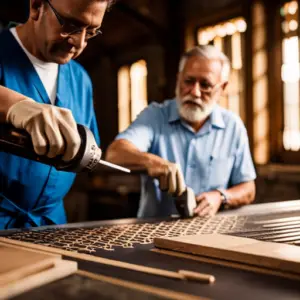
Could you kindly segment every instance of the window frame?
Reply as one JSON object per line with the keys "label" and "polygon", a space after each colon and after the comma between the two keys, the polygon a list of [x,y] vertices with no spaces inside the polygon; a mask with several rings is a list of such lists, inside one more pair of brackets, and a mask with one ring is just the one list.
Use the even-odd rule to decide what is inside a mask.
{"label": "window frame", "polygon": [[[270,149],[271,153],[270,160],[271,163],[296,164],[300,164],[300,151],[293,151],[284,149],[283,141],[284,123],[284,83],[281,77],[281,67],[283,63],[283,59],[282,57],[283,53],[282,44],[284,37],[281,26],[283,18],[280,14],[280,10],[283,5],[292,1],[279,1],[276,6],[267,5],[268,15],[276,15],[276,18],[269,17],[268,22],[268,30],[270,34],[269,42],[268,46],[270,55],[269,56],[269,86],[270,108],[270,116],[276,116],[274,117],[270,117]],[[297,34],[298,33],[298,42],[300,46],[300,28],[298,24]],[[298,0],[298,20],[300,20],[300,1]],[[299,90],[300,88],[300,79],[299,81]],[[300,47],[299,48],[299,55],[300,53]]]}
{"label": "window frame", "polygon": [[[148,72],[148,64],[146,59],[144,58],[140,58],[133,60],[128,63],[123,64],[118,67],[117,72],[117,84],[118,88],[117,97],[117,105],[118,125],[118,131],[119,133],[126,129],[134,120],[133,119],[133,112],[132,107],[133,109],[132,100],[132,85],[131,74],[131,70],[134,65],[135,64],[141,62],[142,60],[145,64],[147,74],[146,75],[146,89],[145,94],[146,98],[147,106],[149,105],[149,92],[148,77],[149,79]],[[120,114],[119,107],[120,109],[119,84],[119,73],[122,68],[126,68],[128,72],[128,94],[129,102],[128,100],[129,123],[128,125],[121,129],[120,118]]]}

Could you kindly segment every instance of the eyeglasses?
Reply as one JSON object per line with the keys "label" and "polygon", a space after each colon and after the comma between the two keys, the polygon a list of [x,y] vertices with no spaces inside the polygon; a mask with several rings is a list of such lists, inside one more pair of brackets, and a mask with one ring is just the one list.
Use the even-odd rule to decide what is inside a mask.
{"label": "eyeglasses", "polygon": [[214,85],[212,85],[206,81],[199,81],[194,78],[187,78],[183,80],[185,86],[192,89],[197,82],[199,84],[199,88],[201,93],[210,94],[217,88],[221,86],[223,82],[218,83]]}
{"label": "eyeglasses", "polygon": [[[50,2],[50,0],[45,0],[48,4],[52,10],[56,17],[58,21],[62,28],[61,36],[66,37],[77,34],[81,33],[84,29],[80,28],[72,23],[68,21],[57,12],[57,11]],[[102,34],[101,30],[99,29],[90,29],[92,30],[86,29],[85,40],[88,40],[95,37],[100,34]]]}

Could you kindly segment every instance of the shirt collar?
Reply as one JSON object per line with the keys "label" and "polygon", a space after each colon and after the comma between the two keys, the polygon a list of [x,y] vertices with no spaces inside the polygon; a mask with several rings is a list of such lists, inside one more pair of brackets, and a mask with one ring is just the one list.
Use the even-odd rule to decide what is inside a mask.
{"label": "shirt collar", "polygon": [[171,103],[170,108],[168,121],[169,123],[174,122],[180,120],[180,115],[179,115],[177,106],[176,97]]}
{"label": "shirt collar", "polygon": [[224,119],[222,113],[222,108],[218,105],[216,105],[211,114],[209,119],[210,121],[212,126],[223,129],[225,128],[225,124]]}
{"label": "shirt collar", "polygon": [[[210,117],[207,122],[210,123],[211,126],[219,128],[225,128],[225,124],[222,113],[221,108],[219,105],[216,105],[211,114]],[[169,116],[168,121],[169,123],[174,122],[180,120],[180,115],[179,115],[177,106],[176,99],[173,100],[171,104]]]}

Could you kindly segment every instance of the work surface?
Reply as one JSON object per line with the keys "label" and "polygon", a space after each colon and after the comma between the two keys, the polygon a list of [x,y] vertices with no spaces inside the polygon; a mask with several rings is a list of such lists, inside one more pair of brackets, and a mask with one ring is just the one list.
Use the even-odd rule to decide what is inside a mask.
{"label": "work surface", "polygon": [[[184,220],[177,219],[159,220],[135,220],[137,219],[82,223],[51,227],[38,228],[30,230],[2,231],[0,235],[11,240],[22,241],[50,247],[56,249],[70,251],[63,253],[70,259],[77,260],[79,269],[101,275],[98,279],[86,278],[80,274],[61,280],[19,296],[15,299],[40,299],[42,294],[44,299],[82,299],[89,298],[126,299],[159,299],[168,297],[173,299],[186,298],[186,295],[180,294],[176,297],[176,293],[181,293],[197,296],[201,298],[224,299],[300,299],[300,281],[295,279],[279,277],[246,267],[238,268],[233,264],[203,257],[198,260],[171,255],[154,250],[153,237],[188,235],[204,233],[226,233],[269,241],[282,242],[300,246],[300,200],[274,203],[251,205],[240,209],[221,213],[210,219],[197,218]],[[144,273],[105,264],[89,260],[89,257],[93,258],[102,257],[124,262],[173,271],[183,269],[212,274],[216,277],[216,282],[210,285],[197,282],[182,281]],[[119,285],[122,281],[141,285],[150,286],[151,294],[146,288],[139,290],[129,285]],[[152,293],[157,289],[172,292],[168,294]],[[119,282],[109,281],[108,276],[123,280]],[[86,254],[83,259],[73,253]],[[76,287],[77,294],[73,293]]]}

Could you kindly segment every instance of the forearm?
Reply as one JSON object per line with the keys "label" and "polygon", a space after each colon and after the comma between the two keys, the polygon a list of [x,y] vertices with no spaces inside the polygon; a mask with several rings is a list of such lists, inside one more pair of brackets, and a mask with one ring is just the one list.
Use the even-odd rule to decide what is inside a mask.
{"label": "forearm", "polygon": [[108,149],[106,155],[106,160],[127,167],[132,170],[143,172],[147,172],[150,177],[155,178],[159,180],[159,186],[161,190],[166,191],[170,194],[174,196],[178,196],[182,194],[186,189],[186,187],[182,173],[179,165],[175,163],[166,160],[156,155],[150,153],[146,153],[139,150],[135,145],[128,141],[124,139],[120,139],[113,142]]}
{"label": "forearm", "polygon": [[130,142],[124,139],[114,141],[107,150],[106,155],[106,160],[111,162],[117,164],[133,169],[137,169],[146,170],[153,159],[154,159],[155,155],[143,152],[138,149]]}
{"label": "forearm", "polygon": [[5,87],[0,85],[0,122],[5,122],[6,120],[6,116],[9,109],[12,105],[27,98],[27,97],[23,95]]}
{"label": "forearm", "polygon": [[229,207],[236,207],[244,205],[249,204],[254,201],[255,197],[255,185],[254,181],[251,181],[243,183],[234,186],[226,190],[227,194],[229,195],[229,199],[228,203]]}

